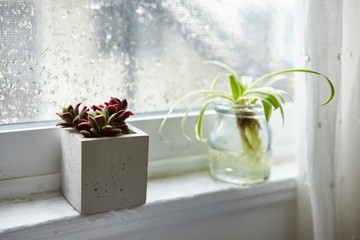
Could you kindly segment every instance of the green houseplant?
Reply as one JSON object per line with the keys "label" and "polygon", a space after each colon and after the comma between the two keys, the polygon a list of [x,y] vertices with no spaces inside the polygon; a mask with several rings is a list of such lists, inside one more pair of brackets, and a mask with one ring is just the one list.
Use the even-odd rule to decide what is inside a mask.
{"label": "green houseplant", "polygon": [[[271,132],[267,123],[270,119],[273,111],[280,111],[283,121],[285,118],[284,107],[286,100],[292,100],[291,96],[288,92],[273,87],[274,83],[280,80],[292,80],[292,78],[284,76],[287,73],[296,73],[298,72],[319,75],[328,83],[330,90],[329,98],[322,105],[326,105],[333,99],[335,92],[334,86],[329,78],[320,72],[306,69],[289,69],[270,73],[252,81],[247,78],[242,78],[235,70],[220,62],[213,61],[209,61],[205,63],[216,65],[221,69],[216,75],[208,89],[194,91],[187,94],[176,102],[162,122],[159,129],[160,137],[162,129],[168,118],[175,108],[179,104],[184,100],[190,98],[195,98],[192,104],[187,109],[181,122],[181,126],[184,135],[187,139],[192,140],[184,131],[184,127],[189,113],[199,106],[198,118],[195,125],[195,134],[198,141],[206,141],[203,136],[203,125],[204,113],[210,106],[214,105],[215,109],[219,116],[212,129],[209,135],[209,168],[212,175],[217,179],[246,186],[266,182],[270,175]],[[218,83],[223,80],[227,81],[229,86],[229,91],[225,91],[217,88]]]}
{"label": "green houseplant", "polygon": [[80,107],[80,103],[74,106],[64,107],[59,115],[63,121],[56,125],[62,127],[61,134],[62,156],[61,164],[62,182],[62,191],[64,196],[72,206],[82,214],[88,214],[131,207],[144,204],[146,200],[147,176],[148,150],[149,139],[147,134],[124,121],[133,114],[127,110],[127,101],[112,97],[108,102],[98,105]]}

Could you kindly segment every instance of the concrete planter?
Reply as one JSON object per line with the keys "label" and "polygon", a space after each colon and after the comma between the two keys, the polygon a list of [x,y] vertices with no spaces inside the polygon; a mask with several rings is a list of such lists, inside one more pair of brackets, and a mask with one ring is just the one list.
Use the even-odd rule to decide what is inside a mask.
{"label": "concrete planter", "polygon": [[147,175],[148,153],[149,138],[147,134],[129,124],[130,129],[133,133],[116,137],[96,138],[84,138],[83,136],[71,129],[61,129],[62,157],[62,190],[63,194],[70,204],[82,214],[88,214],[118,209],[129,208],[146,203]]}

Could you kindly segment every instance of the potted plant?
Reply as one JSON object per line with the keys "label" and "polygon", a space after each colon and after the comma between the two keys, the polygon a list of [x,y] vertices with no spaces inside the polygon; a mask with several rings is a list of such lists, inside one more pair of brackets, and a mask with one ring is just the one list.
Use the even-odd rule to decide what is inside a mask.
{"label": "potted plant", "polygon": [[[181,126],[183,130],[187,118],[190,112],[200,105],[200,109],[198,113],[198,118],[195,125],[195,134],[198,141],[206,141],[203,136],[203,120],[206,109],[213,105],[218,117],[209,133],[209,169],[212,176],[216,179],[245,186],[263,183],[269,179],[271,170],[270,158],[271,152],[271,132],[268,123],[274,110],[279,110],[284,122],[284,105],[287,100],[292,100],[291,96],[288,92],[273,87],[274,83],[283,79],[288,80],[293,78],[284,77],[284,74],[300,72],[318,75],[325,79],[330,88],[330,97],[321,105],[326,105],[333,99],[335,92],[334,86],[329,78],[321,73],[312,70],[302,69],[290,69],[274,72],[263,76],[253,81],[248,78],[242,78],[235,70],[220,62],[213,61],[209,61],[205,63],[213,64],[221,68],[208,89],[199,90],[188,93],[176,102],[162,122],[159,129],[160,137],[162,129],[168,118],[177,105],[187,98],[196,98],[186,111],[181,122]],[[218,88],[218,83],[222,80],[228,81],[229,91],[224,91]],[[183,131],[184,136],[191,141],[191,138]]]}
{"label": "potted plant", "polygon": [[83,106],[80,111],[80,103],[74,107],[71,105],[58,114],[63,121],[56,125],[64,128],[61,132],[62,158],[61,164],[62,174],[62,192],[71,205],[82,214],[87,214],[131,207],[144,204],[146,200],[147,176],[148,150],[148,135],[133,126],[126,124],[125,120],[133,114],[127,110],[127,101],[111,98],[109,102],[99,105],[94,105],[90,108]]}

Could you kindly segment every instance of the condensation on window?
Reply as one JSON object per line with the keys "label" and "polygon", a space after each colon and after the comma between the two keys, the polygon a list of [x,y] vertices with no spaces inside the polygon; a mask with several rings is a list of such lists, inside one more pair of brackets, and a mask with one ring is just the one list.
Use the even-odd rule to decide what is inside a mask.
{"label": "condensation on window", "polygon": [[[62,107],[72,103],[96,104],[108,100],[111,96],[128,99],[132,111],[136,113],[152,113],[165,111],[187,92],[209,86],[212,77],[216,69],[202,63],[206,60],[219,60],[235,68],[242,75],[255,77],[271,71],[292,67],[295,53],[294,38],[293,0],[270,0],[248,1],[218,0],[214,1],[200,0],[110,0],[106,1],[88,0],[69,1],[65,0],[52,1],[48,0],[0,0],[0,124],[53,120]],[[177,109],[184,109],[189,102],[183,102]]]}

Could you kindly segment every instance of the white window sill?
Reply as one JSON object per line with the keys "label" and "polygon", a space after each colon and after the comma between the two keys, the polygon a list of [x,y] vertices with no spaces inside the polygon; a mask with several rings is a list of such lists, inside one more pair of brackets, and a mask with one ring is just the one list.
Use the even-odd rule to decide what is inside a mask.
{"label": "white window sill", "polygon": [[0,202],[0,239],[37,239],[41,238],[46,239],[60,238],[69,234],[79,234],[76,236],[91,236],[92,239],[103,238],[103,235],[97,237],[98,231],[95,230],[107,228],[107,234],[113,235],[129,233],[135,229],[144,229],[153,226],[160,226],[165,222],[171,222],[182,221],[229,211],[249,209],[269,204],[296,200],[296,163],[282,163],[273,168],[272,175],[268,183],[250,188],[241,188],[233,185],[215,181],[209,176],[206,170],[189,172],[169,177],[151,179],[148,184],[147,203],[142,206],[127,210],[114,211],[92,215],[81,215],[73,209],[65,199],[57,192],[38,194],[25,198],[17,198]]}
{"label": "white window sill", "polygon": [[[226,232],[233,237],[227,239],[245,239],[242,235],[236,238],[238,232],[258,235],[249,239],[261,239],[268,238],[265,231],[260,234],[257,230],[257,222],[262,222],[265,229],[272,232],[285,230],[284,234],[276,235],[272,239],[292,239],[295,231],[296,175],[296,164],[291,160],[295,159],[294,142],[294,114],[288,114],[287,123],[283,128],[280,118],[274,121],[273,129],[278,129],[274,139],[274,167],[269,182],[260,186],[249,188],[240,188],[236,186],[215,181],[210,178],[206,170],[206,144],[187,142],[177,131],[181,117],[170,118],[165,138],[171,140],[171,144],[164,144],[159,141],[157,131],[162,117],[134,121],[139,128],[146,131],[150,137],[149,179],[146,205],[128,210],[113,211],[89,216],[79,215],[59,193],[60,185],[60,152],[59,129],[52,127],[53,123],[39,128],[10,129],[0,131],[0,148],[2,155],[0,163],[0,200],[0,219],[0,239],[118,239],[118,233],[128,236],[121,239],[173,239],[226,239],[222,234]],[[196,223],[178,228],[177,222],[200,221],[204,229],[209,228],[205,219],[218,219],[213,216],[224,216],[219,222],[209,224],[220,224],[225,228],[214,228],[212,235],[205,236],[191,235],[187,237],[159,237],[160,231],[162,235],[199,227]],[[175,225],[176,231],[164,230],[163,225]],[[234,226],[231,222],[235,219],[243,225]],[[249,213],[249,209],[252,217],[245,214],[238,214],[239,210]],[[237,212],[236,216],[228,216],[228,212]],[[23,146],[22,151],[18,151],[14,146]],[[147,236],[149,228],[154,235]],[[278,217],[278,221],[272,221],[273,217]],[[228,222],[230,226],[226,225],[220,221]],[[239,220],[238,215],[245,215]],[[244,221],[252,226],[247,226]],[[196,121],[194,116],[191,120]],[[48,192],[37,194],[31,193]]]}

